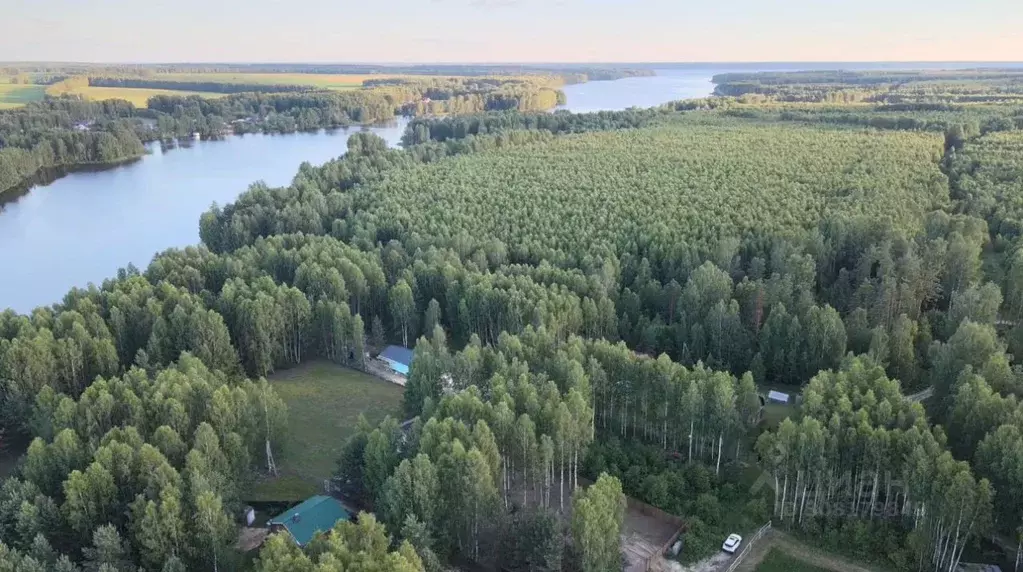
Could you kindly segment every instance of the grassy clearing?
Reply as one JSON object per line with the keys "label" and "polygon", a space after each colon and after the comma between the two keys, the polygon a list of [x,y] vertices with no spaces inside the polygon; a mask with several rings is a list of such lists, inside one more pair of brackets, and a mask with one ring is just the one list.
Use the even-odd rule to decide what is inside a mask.
{"label": "grassy clearing", "polygon": [[195,95],[211,98],[223,97],[223,94],[200,92],[157,89],[107,87],[91,87],[77,88],[73,93],[80,95],[92,100],[124,99],[132,103],[137,107],[146,107],[149,98],[158,95],[186,96]]}
{"label": "grassy clearing", "polygon": [[794,416],[796,412],[796,406],[791,403],[784,404],[782,403],[769,402],[764,405],[762,422],[765,430],[768,429],[772,430],[777,428],[785,418]]}
{"label": "grassy clearing", "polygon": [[275,85],[275,84],[308,86],[326,89],[336,89],[340,90],[361,88],[364,80],[369,79],[381,79],[405,76],[378,74],[365,75],[355,74],[314,74],[292,73],[170,73],[155,76],[154,79],[176,81],[203,82],[201,81],[247,84],[256,84]]}
{"label": "grassy clearing", "polygon": [[274,452],[282,477],[257,483],[245,498],[250,501],[291,500],[301,499],[322,490],[322,480],[331,477],[344,442],[354,432],[359,414],[365,414],[371,424],[377,424],[387,415],[397,415],[400,409],[403,388],[372,376],[325,361],[317,361],[275,374],[271,379],[272,385],[289,407],[289,426],[285,440]]}
{"label": "grassy clearing", "polygon": [[756,569],[756,572],[832,572],[828,569],[816,566],[794,557],[787,553],[773,547]]}
{"label": "grassy clearing", "polygon": [[45,86],[39,85],[9,84],[0,84],[0,109],[12,108],[43,99],[45,92]]}

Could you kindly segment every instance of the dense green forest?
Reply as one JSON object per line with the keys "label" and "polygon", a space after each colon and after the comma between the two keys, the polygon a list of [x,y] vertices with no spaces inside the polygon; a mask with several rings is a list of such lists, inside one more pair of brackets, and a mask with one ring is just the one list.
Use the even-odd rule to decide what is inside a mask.
{"label": "dense green forest", "polygon": [[[1021,112],[1008,103],[899,108],[910,121],[872,125],[893,114],[886,103],[836,105],[741,100],[746,94],[635,110],[578,115],[507,110],[412,120],[401,150],[363,132],[351,137],[348,154],[321,166],[304,165],[285,188],[254,185],[233,204],[211,208],[199,222],[202,245],[160,253],[144,272],[133,268],[29,315],[0,314],[0,401],[4,441],[29,444],[18,471],[0,487],[0,551],[21,570],[236,570],[244,560],[233,548],[245,487],[292,423],[266,375],[316,357],[361,369],[368,333],[415,349],[401,414],[376,426],[363,422],[338,461],[337,485],[372,512],[301,549],[277,536],[266,542],[255,565],[260,571],[313,570],[439,570],[452,561],[517,570],[620,570],[626,494],[686,519],[686,561],[712,554],[727,533],[753,531],[769,519],[801,536],[894,570],[947,569],[995,547],[1012,563],[1021,521],[1023,385],[1023,287],[1019,208],[1023,182]],[[307,94],[155,101],[155,112],[207,118]],[[763,419],[761,394],[778,387],[800,394],[800,404],[777,419]],[[739,79],[799,90],[806,80],[844,91],[843,82],[794,75],[788,84],[767,75]],[[138,110],[124,108],[122,120],[131,124]],[[843,112],[866,120],[835,121]]]}

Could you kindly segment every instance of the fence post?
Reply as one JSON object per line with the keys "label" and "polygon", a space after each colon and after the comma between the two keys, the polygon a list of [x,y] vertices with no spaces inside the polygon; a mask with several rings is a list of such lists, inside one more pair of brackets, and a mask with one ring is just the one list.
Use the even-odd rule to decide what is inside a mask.
{"label": "fence post", "polygon": [[740,553],[727,568],[726,572],[733,572],[739,566],[750,550],[755,542],[761,538],[772,526],[772,521],[768,521],[765,525],[760,528],[747,542],[745,546]]}

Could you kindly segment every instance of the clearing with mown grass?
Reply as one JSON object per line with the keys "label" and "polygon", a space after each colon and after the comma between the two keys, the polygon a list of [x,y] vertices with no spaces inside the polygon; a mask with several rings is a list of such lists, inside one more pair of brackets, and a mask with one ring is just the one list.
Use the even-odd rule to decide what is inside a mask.
{"label": "clearing with mown grass", "polygon": [[756,569],[756,572],[832,572],[828,569],[816,566],[794,557],[778,549],[772,549]]}
{"label": "clearing with mown grass", "polygon": [[38,101],[44,98],[46,86],[38,85],[12,84],[0,84],[0,109],[12,108],[21,106],[33,101]]}
{"label": "clearing with mown grass", "polygon": [[283,442],[275,444],[274,453],[281,477],[257,483],[244,499],[252,501],[301,500],[322,490],[322,481],[333,475],[344,442],[354,433],[359,415],[363,413],[374,427],[388,415],[396,416],[400,411],[403,388],[359,371],[343,367],[327,361],[312,361],[295,368],[276,373],[269,379],[275,390],[288,406],[289,425]]}

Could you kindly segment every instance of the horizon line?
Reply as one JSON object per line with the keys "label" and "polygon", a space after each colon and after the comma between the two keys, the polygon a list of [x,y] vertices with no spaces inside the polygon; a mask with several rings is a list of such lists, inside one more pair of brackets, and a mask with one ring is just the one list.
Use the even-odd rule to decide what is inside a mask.
{"label": "horizon line", "polygon": [[453,65],[466,66],[518,66],[539,65],[543,66],[560,65],[576,66],[589,65],[717,65],[724,64],[747,65],[782,64],[955,64],[1023,64],[1023,60],[823,60],[716,60],[694,61],[660,60],[626,61],[487,61],[338,61],[316,60],[240,60],[120,61],[27,60],[0,60],[0,65],[35,64],[88,65],[289,65],[418,66]]}

